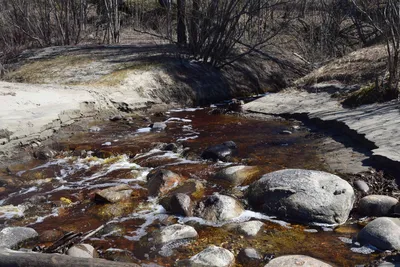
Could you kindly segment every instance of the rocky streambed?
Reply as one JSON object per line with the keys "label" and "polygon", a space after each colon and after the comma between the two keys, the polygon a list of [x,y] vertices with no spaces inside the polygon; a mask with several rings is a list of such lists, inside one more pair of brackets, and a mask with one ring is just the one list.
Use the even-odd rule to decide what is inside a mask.
{"label": "rocky streambed", "polygon": [[[217,109],[181,109],[145,117],[133,115],[115,116],[107,120],[85,120],[65,128],[50,148],[36,150],[36,158],[24,164],[11,165],[0,174],[0,214],[1,232],[0,247],[37,251],[33,255],[55,252],[78,257],[98,257],[116,262],[123,262],[147,266],[252,266],[289,266],[309,264],[313,266],[350,266],[371,264],[382,256],[382,251],[399,249],[400,222],[396,217],[398,210],[397,198],[375,195],[377,186],[368,179],[375,171],[354,176],[330,173],[319,150],[323,138],[297,121],[288,121],[269,117],[253,118],[234,114],[226,114]],[[0,248],[0,260],[6,258]]]}

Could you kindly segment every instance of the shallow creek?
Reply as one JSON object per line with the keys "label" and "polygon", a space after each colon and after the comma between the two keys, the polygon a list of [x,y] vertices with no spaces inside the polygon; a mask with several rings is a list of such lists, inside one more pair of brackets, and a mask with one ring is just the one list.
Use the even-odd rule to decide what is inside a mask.
{"label": "shallow creek", "polygon": [[[99,252],[101,257],[114,260],[148,264],[154,263],[164,266],[172,266],[176,260],[189,258],[211,244],[224,247],[236,255],[241,248],[252,247],[265,255],[305,254],[341,266],[353,266],[373,261],[377,255],[367,248],[360,248],[351,244],[351,240],[361,228],[355,222],[340,227],[318,226],[307,226],[284,222],[267,215],[247,210],[233,222],[242,222],[257,218],[266,224],[256,237],[248,238],[227,229],[221,224],[214,224],[195,217],[186,218],[167,214],[156,198],[147,197],[146,176],[153,168],[160,167],[173,171],[188,179],[205,181],[204,195],[219,192],[244,199],[245,186],[230,188],[215,182],[212,178],[217,171],[227,166],[241,164],[259,166],[264,173],[287,168],[296,168],[324,170],[324,166],[316,152],[318,141],[310,137],[310,133],[296,122],[253,119],[230,115],[209,115],[207,110],[201,109],[171,110],[163,117],[155,117],[151,120],[166,121],[168,126],[165,131],[151,132],[147,122],[140,118],[134,118],[130,121],[91,121],[87,128],[59,141],[58,146],[64,151],[54,159],[46,161],[35,160],[23,166],[15,166],[16,171],[6,175],[8,179],[22,182],[0,194],[1,206],[11,205],[9,211],[0,215],[0,225],[7,226],[15,225],[32,227],[40,233],[54,229],[63,231],[86,232],[105,224],[106,228],[88,240]],[[143,236],[161,227],[173,223],[185,223],[195,227],[199,235],[198,239],[159,248],[143,244]],[[125,183],[134,189],[131,200],[115,204],[97,204],[92,200],[94,191]],[[202,151],[209,146],[219,144],[229,140],[234,141],[239,148],[231,162],[212,162],[199,159]],[[184,146],[176,152],[160,150],[159,143],[176,143]],[[27,205],[29,199],[43,196],[42,200]],[[52,243],[27,244],[31,248],[37,245],[47,246]],[[293,131],[291,135],[279,134],[284,130]],[[88,131],[91,126],[99,127],[96,131]],[[80,151],[93,151],[88,153]]]}

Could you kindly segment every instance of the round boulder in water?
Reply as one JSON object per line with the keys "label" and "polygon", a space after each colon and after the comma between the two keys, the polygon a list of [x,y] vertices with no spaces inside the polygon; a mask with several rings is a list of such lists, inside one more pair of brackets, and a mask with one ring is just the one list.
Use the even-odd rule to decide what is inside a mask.
{"label": "round boulder in water", "polygon": [[248,198],[249,202],[255,209],[271,215],[276,215],[287,220],[309,223],[315,222],[319,223],[338,224],[345,223],[353,206],[355,197],[353,189],[348,182],[335,175],[320,171],[314,171],[298,169],[287,169],[266,174],[259,180],[250,185],[248,192]]}
{"label": "round boulder in water", "polygon": [[400,250],[400,219],[396,218],[380,217],[367,224],[357,235],[357,239],[360,243],[365,244],[369,244],[379,249],[384,250]]}
{"label": "round boulder in water", "polygon": [[308,256],[300,255],[286,255],[288,256],[284,256],[278,257],[270,261],[265,267],[280,267],[297,266],[310,267],[314,266],[323,267],[332,267],[332,265],[326,263]]}
{"label": "round boulder in water", "polygon": [[220,171],[215,175],[214,179],[218,180],[223,181],[230,184],[231,185],[236,186],[241,185],[247,182],[248,183],[255,180],[255,178],[259,178],[259,176],[258,176],[260,172],[259,168],[255,166],[245,166],[241,165],[239,166],[232,166],[224,169]]}

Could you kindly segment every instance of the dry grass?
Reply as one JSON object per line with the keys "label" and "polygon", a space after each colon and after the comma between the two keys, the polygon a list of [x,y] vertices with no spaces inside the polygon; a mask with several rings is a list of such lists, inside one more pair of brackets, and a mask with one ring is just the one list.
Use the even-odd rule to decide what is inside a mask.
{"label": "dry grass", "polygon": [[298,86],[302,86],[327,81],[336,80],[348,84],[366,84],[374,80],[377,76],[381,76],[385,73],[387,58],[386,50],[384,45],[379,45],[371,47],[365,48],[353,52],[339,59],[334,60],[320,68],[315,70],[309,74],[294,83]]}
{"label": "dry grass", "polygon": [[14,82],[35,83],[43,83],[49,80],[54,80],[58,78],[62,79],[67,69],[74,68],[83,68],[93,62],[92,58],[85,56],[73,56],[60,56],[50,59],[40,60],[22,65],[19,69],[13,72],[9,72],[4,78],[5,80]]}

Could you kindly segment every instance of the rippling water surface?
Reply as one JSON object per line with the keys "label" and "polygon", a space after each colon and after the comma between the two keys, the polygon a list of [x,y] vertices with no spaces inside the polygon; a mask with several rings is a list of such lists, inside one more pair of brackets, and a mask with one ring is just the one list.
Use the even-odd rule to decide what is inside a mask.
{"label": "rippling water surface", "polygon": [[[140,263],[155,263],[165,266],[172,266],[177,259],[189,258],[211,244],[224,247],[236,254],[241,248],[254,247],[264,254],[284,255],[289,254],[306,254],[342,266],[352,266],[369,262],[377,256],[369,248],[359,248],[352,244],[351,240],[359,230],[358,224],[350,224],[337,228],[322,226],[305,226],[287,223],[266,215],[247,210],[233,222],[240,222],[256,219],[265,222],[265,226],[256,238],[247,238],[226,229],[223,224],[216,224],[194,217],[186,218],[169,215],[158,203],[158,199],[148,197],[146,186],[146,176],[153,168],[162,167],[188,178],[205,181],[205,194],[220,192],[240,196],[247,186],[229,188],[214,182],[212,178],[216,171],[229,165],[242,164],[259,166],[265,173],[286,168],[298,168],[324,170],[324,166],[316,153],[317,140],[310,138],[310,133],[295,122],[258,120],[229,115],[209,115],[206,109],[171,110],[165,117],[155,117],[154,120],[166,121],[168,128],[161,132],[151,132],[148,123],[135,116],[130,123],[123,121],[112,122],[94,121],[87,126],[100,126],[100,132],[91,132],[84,128],[58,143],[64,152],[55,159],[47,161],[33,161],[23,166],[16,167],[18,171],[6,175],[9,180],[22,181],[0,194],[0,203],[3,207],[0,217],[0,223],[4,225],[29,225],[40,233],[47,230],[56,229],[63,231],[86,232],[105,224],[105,229],[87,241],[97,248],[103,258]],[[193,242],[185,241],[156,248],[143,243],[143,237],[154,230],[166,225],[178,222],[193,225],[199,234],[199,238]],[[94,191],[125,183],[134,189],[131,200],[113,204],[96,204],[93,200]],[[198,158],[202,151],[209,146],[228,141],[233,140],[239,147],[231,162],[208,162]],[[173,152],[160,150],[160,143],[172,143],[183,144],[184,151]],[[32,204],[27,204],[29,199],[43,197]],[[284,130],[294,131],[292,135],[279,134]],[[50,243],[41,243],[45,247]]]}

